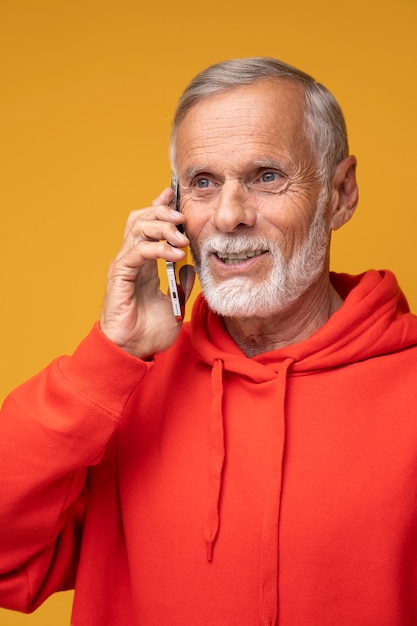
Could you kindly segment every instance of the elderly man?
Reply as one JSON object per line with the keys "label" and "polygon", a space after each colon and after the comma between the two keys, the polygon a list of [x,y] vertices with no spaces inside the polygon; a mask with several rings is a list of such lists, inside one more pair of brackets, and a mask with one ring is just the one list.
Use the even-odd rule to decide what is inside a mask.
{"label": "elderly man", "polygon": [[[343,115],[331,93],[303,72],[270,58],[230,60],[207,68],[190,83],[179,102],[172,135],[172,167],[180,189],[181,214],[172,208],[173,191],[166,188],[149,207],[130,215],[122,247],[111,267],[101,320],[71,357],[62,357],[10,395],[4,406],[0,426],[1,528],[0,601],[3,606],[30,612],[54,591],[75,586],[73,626],[274,626],[395,626],[417,624],[417,319],[411,313],[392,273],[372,270],[358,277],[329,274],[330,233],[350,219],[357,204],[356,160],[349,156]],[[189,323],[183,324],[173,316],[169,297],[160,291],[156,260],[180,261],[189,242],[202,287]]]}

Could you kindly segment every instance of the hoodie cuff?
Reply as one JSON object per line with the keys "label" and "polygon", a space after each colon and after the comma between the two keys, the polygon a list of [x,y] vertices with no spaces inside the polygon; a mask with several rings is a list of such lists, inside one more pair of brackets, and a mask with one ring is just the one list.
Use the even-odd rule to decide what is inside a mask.
{"label": "hoodie cuff", "polygon": [[100,328],[99,322],[96,322],[91,331],[76,349],[72,356],[62,356],[56,362],[60,374],[76,393],[114,414],[121,414],[127,401],[137,385],[153,366],[153,360],[143,361],[131,355],[117,346],[106,337]]}

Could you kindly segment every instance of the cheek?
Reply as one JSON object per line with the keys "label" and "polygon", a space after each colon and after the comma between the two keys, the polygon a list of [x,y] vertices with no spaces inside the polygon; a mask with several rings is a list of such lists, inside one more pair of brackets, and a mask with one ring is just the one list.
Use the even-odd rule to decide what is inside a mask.
{"label": "cheek", "polygon": [[193,241],[195,241],[199,239],[207,226],[210,222],[210,211],[190,200],[186,199],[180,208],[185,217],[184,227],[188,237]]}
{"label": "cheek", "polygon": [[272,226],[279,229],[284,233],[298,234],[301,238],[308,233],[311,224],[317,209],[317,199],[304,190],[297,191],[289,191],[279,197],[272,207],[266,200],[259,206],[263,219],[268,222]]}

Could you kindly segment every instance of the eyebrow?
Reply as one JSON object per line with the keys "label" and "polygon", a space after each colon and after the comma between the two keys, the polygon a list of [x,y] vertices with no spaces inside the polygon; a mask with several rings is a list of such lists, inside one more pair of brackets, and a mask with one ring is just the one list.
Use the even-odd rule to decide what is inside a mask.
{"label": "eyebrow", "polygon": [[254,165],[259,168],[269,168],[273,169],[282,170],[286,169],[286,167],[284,163],[274,158],[270,158],[266,157],[267,158],[255,159],[253,162]]}
{"label": "eyebrow", "polygon": [[196,174],[206,171],[208,170],[202,166],[198,165],[187,168],[184,173],[184,178],[186,182],[188,182],[192,180]]}

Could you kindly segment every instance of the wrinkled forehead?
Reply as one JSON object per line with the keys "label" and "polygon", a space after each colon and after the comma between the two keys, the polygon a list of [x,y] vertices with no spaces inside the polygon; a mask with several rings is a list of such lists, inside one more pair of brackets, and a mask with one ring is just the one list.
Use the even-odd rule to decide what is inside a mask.
{"label": "wrinkled forehead", "polygon": [[183,159],[185,155],[198,150],[222,151],[229,149],[241,150],[247,145],[258,145],[290,152],[298,152],[302,146],[305,153],[306,147],[304,113],[304,93],[301,86],[290,81],[278,79],[263,79],[253,84],[236,87],[222,93],[210,95],[192,106],[187,112],[179,124],[174,138],[175,144],[176,161]]}

